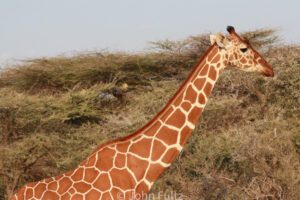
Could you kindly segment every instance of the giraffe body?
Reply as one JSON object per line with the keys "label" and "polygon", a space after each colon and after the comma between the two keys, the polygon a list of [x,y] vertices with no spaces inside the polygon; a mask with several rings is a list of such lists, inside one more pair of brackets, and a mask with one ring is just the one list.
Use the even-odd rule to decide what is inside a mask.
{"label": "giraffe body", "polygon": [[[54,199],[69,200],[81,199],[90,200],[117,200],[142,199],[150,190],[153,184],[159,177],[171,164],[181,151],[186,143],[200,116],[207,102],[208,97],[211,92],[223,69],[232,62],[242,62],[242,58],[234,58],[234,51],[230,56],[227,50],[221,47],[219,43],[223,41],[214,41],[214,43],[200,60],[181,87],[162,110],[149,122],[142,128],[129,136],[101,145],[84,161],[75,169],[62,175],[26,185],[19,190],[12,199],[17,200],[41,199],[46,200]],[[255,62],[261,62],[258,57]]]}

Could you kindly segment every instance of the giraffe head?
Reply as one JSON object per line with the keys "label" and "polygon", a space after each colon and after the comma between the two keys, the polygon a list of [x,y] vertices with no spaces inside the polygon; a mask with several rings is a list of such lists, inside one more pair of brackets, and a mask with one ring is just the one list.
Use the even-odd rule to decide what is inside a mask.
{"label": "giraffe head", "polygon": [[266,76],[270,77],[274,77],[274,72],[270,64],[268,64],[266,60],[251,46],[247,39],[243,38],[236,33],[234,27],[228,25],[227,30],[230,33],[227,37],[219,33],[215,35],[210,35],[210,40],[212,44],[216,43],[217,46],[225,51],[225,55],[227,62],[227,66],[232,66],[244,71],[254,72],[258,72]]}

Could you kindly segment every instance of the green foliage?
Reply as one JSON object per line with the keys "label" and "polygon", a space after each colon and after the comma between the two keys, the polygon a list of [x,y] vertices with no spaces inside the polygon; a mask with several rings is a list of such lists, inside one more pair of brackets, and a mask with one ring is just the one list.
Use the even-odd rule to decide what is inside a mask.
{"label": "green foliage", "polygon": [[[192,66],[209,45],[208,33],[178,41],[160,41],[152,43],[154,51],[141,54],[114,53],[104,52],[67,57],[49,58],[32,60],[1,72],[0,81],[0,199],[4,199],[7,195],[25,183],[62,173],[77,166],[96,146],[110,139],[126,135],[142,126],[162,107],[180,85]],[[173,191],[183,194],[189,199],[300,199],[300,135],[300,92],[300,46],[274,45],[278,38],[271,28],[243,33],[253,45],[259,48],[265,48],[264,55],[273,66],[277,75],[273,80],[258,75],[232,70],[226,70],[218,82],[202,117],[201,122],[197,127],[184,150],[177,160],[159,181],[154,185],[153,194],[160,190]],[[128,90],[121,90],[123,82],[129,84]],[[110,98],[101,98],[107,94]],[[119,91],[117,96],[114,91]]]}

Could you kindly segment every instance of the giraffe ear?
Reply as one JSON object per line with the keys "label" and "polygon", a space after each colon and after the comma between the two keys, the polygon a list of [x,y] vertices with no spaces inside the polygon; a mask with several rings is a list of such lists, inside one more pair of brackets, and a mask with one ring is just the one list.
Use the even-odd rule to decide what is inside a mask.
{"label": "giraffe ear", "polygon": [[215,42],[220,48],[224,48],[226,47],[228,43],[228,39],[223,35],[219,33],[215,34],[217,35],[210,35],[210,41],[212,46]]}

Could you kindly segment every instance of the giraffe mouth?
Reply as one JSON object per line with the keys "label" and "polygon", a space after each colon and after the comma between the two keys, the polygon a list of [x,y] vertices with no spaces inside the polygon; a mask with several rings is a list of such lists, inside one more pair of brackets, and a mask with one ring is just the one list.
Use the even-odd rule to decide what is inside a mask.
{"label": "giraffe mouth", "polygon": [[264,76],[269,77],[274,77],[275,73],[274,75],[274,71],[272,67],[266,60],[262,59],[261,58],[259,62],[261,66],[261,72]]}
{"label": "giraffe mouth", "polygon": [[269,77],[274,77],[274,73],[273,69],[267,68],[263,70],[262,73],[264,76]]}

